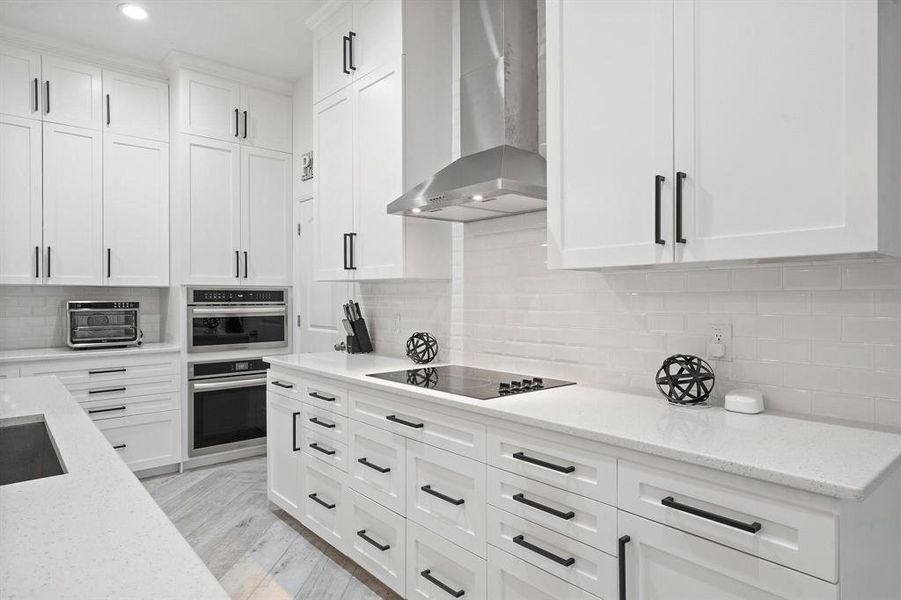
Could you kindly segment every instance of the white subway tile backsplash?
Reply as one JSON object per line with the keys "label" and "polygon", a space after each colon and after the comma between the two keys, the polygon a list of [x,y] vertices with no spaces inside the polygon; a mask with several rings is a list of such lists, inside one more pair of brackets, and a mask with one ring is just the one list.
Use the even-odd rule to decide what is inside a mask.
{"label": "white subway tile backsplash", "polygon": [[777,290],[782,289],[782,273],[780,268],[741,268],[733,270],[732,277],[732,289],[739,290]]}
{"label": "white subway tile backsplash", "polygon": [[846,315],[871,316],[874,312],[874,305],[873,292],[865,291],[845,291],[836,291],[814,292],[812,298],[812,314],[817,315]]}
{"label": "white subway tile backsplash", "polygon": [[897,398],[899,390],[901,390],[901,373],[858,369],[842,369],[842,391],[851,394],[862,394],[885,398]]}
{"label": "white subway tile backsplash", "polygon": [[784,362],[805,363],[810,360],[810,343],[806,341],[760,339],[757,345],[757,358],[763,361]]}
{"label": "white subway tile backsplash", "polygon": [[875,361],[874,365],[876,369],[894,370],[901,371],[901,346],[883,345],[877,345],[875,348]]}
{"label": "white subway tile backsplash", "polygon": [[811,309],[810,304],[810,293],[806,292],[796,292],[783,291],[779,292],[763,292],[758,295],[758,311],[763,314],[786,315],[809,314]]}
{"label": "white subway tile backsplash", "polygon": [[782,274],[784,290],[819,290],[840,289],[842,285],[841,267],[837,265],[819,265],[817,266],[784,266]]}
{"label": "white subway tile backsplash", "polygon": [[873,289],[901,289],[901,261],[886,261],[888,262],[858,263],[852,263],[844,266],[844,288]]}
{"label": "white subway tile backsplash", "polygon": [[783,319],[784,335],[785,339],[838,340],[842,338],[842,317],[826,316],[788,316]]}
{"label": "white subway tile backsplash", "polygon": [[841,391],[842,383],[840,369],[816,365],[785,365],[784,380],[784,386],[819,391]]}
{"label": "white subway tile backsplash", "polygon": [[694,291],[725,291],[731,289],[731,271],[727,270],[698,270],[686,272],[686,289]]}
{"label": "white subway tile backsplash", "polygon": [[881,398],[875,399],[875,422],[879,424],[895,427],[901,427],[901,401]]}
{"label": "white subway tile backsplash", "polygon": [[844,341],[888,344],[892,343],[901,344],[901,319],[885,318],[881,317],[869,318],[848,317],[844,318],[843,335]]}
{"label": "white subway tile backsplash", "polygon": [[822,365],[841,367],[855,367],[872,368],[874,363],[874,349],[872,345],[821,341],[813,342],[813,362]]}
{"label": "white subway tile backsplash", "polygon": [[901,290],[897,291],[878,291],[874,292],[875,306],[875,316],[885,316],[901,318]]}
{"label": "white subway tile backsplash", "polygon": [[823,417],[871,422],[875,421],[875,399],[870,397],[820,392],[813,392],[812,414]]}

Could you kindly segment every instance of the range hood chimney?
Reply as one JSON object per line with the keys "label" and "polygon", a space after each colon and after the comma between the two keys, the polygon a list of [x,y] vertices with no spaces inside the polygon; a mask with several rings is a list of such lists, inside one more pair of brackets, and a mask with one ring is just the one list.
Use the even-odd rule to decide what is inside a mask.
{"label": "range hood chimney", "polygon": [[546,161],[538,152],[537,3],[533,0],[464,0],[460,3],[461,69],[460,89],[461,115],[461,158],[453,162],[388,205],[388,214],[460,222],[468,222],[542,210],[546,208]]}

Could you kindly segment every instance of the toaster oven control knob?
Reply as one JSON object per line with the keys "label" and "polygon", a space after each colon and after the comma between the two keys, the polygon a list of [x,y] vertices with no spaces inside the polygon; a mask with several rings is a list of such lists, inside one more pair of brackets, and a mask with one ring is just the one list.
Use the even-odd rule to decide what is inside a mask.
{"label": "toaster oven control knob", "polygon": [[543,379],[538,377],[534,377],[536,378],[533,378],[533,387],[537,389],[539,389],[543,387]]}
{"label": "toaster oven control knob", "polygon": [[528,390],[533,389],[533,380],[529,379],[523,379],[522,382],[522,386],[523,390]]}
{"label": "toaster oven control knob", "polygon": [[498,391],[501,395],[505,395],[510,393],[510,384],[506,383],[499,383],[498,390]]}
{"label": "toaster oven control knob", "polygon": [[521,382],[519,381],[512,381],[511,384],[511,389],[513,393],[516,393],[522,391]]}

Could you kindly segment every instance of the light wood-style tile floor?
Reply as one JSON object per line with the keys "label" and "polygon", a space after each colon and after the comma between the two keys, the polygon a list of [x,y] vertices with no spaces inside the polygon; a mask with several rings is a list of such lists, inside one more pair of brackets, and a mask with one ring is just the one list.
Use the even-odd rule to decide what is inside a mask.
{"label": "light wood-style tile floor", "polygon": [[362,600],[386,599],[399,600],[398,596],[349,559],[334,549],[283,511],[268,502],[266,491],[266,457],[255,458],[146,479],[143,484],[229,594],[235,599]]}

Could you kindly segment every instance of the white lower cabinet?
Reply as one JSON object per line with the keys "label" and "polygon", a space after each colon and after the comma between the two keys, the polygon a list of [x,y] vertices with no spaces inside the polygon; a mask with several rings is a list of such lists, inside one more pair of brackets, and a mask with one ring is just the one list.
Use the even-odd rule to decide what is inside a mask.
{"label": "white lower cabinet", "polygon": [[751,598],[764,600],[838,600],[839,594],[837,586],[778,565],[651,521],[619,511],[619,533],[625,543],[626,590],[625,597],[631,600],[746,600]]}
{"label": "white lower cabinet", "polygon": [[137,471],[176,463],[180,461],[180,411],[168,411],[167,412],[129,416],[96,421],[98,427],[121,456],[123,460],[132,470]]}
{"label": "white lower cabinet", "polygon": [[464,550],[428,529],[408,519],[407,526],[406,570],[406,599],[423,599],[446,600],[450,598],[465,598],[471,600],[488,600],[485,559]]}
{"label": "white lower cabinet", "polygon": [[348,471],[348,449],[347,445],[330,438],[318,431],[311,428],[305,428],[302,443],[302,450],[309,455],[319,459],[332,466],[346,472]]}
{"label": "white lower cabinet", "polygon": [[297,518],[300,514],[301,494],[301,446],[303,429],[300,422],[303,411],[302,402],[268,391],[267,396],[267,493],[268,499]]}
{"label": "white lower cabinet", "polygon": [[406,465],[405,438],[398,434],[376,428],[351,419],[349,423],[349,446],[350,458],[348,462],[349,486],[401,515],[405,515],[405,483]]}
{"label": "white lower cabinet", "polygon": [[346,520],[348,513],[346,503],[346,473],[339,470],[305,453],[301,453],[301,472],[300,485],[302,490],[301,505],[301,522],[308,528],[341,552],[347,552],[342,523]]}
{"label": "white lower cabinet", "polygon": [[406,519],[372,501],[352,490],[347,490],[346,497],[347,513],[344,519],[346,526],[344,535],[346,542],[346,554],[398,594],[404,594],[405,584]]}
{"label": "white lower cabinet", "polygon": [[[488,596],[491,600],[598,600],[597,597],[575,586],[534,567],[530,564],[494,547],[489,547],[487,564]],[[695,597],[687,595],[683,600]]]}
{"label": "white lower cabinet", "polygon": [[171,392],[167,393],[121,398],[101,398],[84,400],[79,403],[93,421],[133,415],[155,413],[180,409],[180,394]]}

